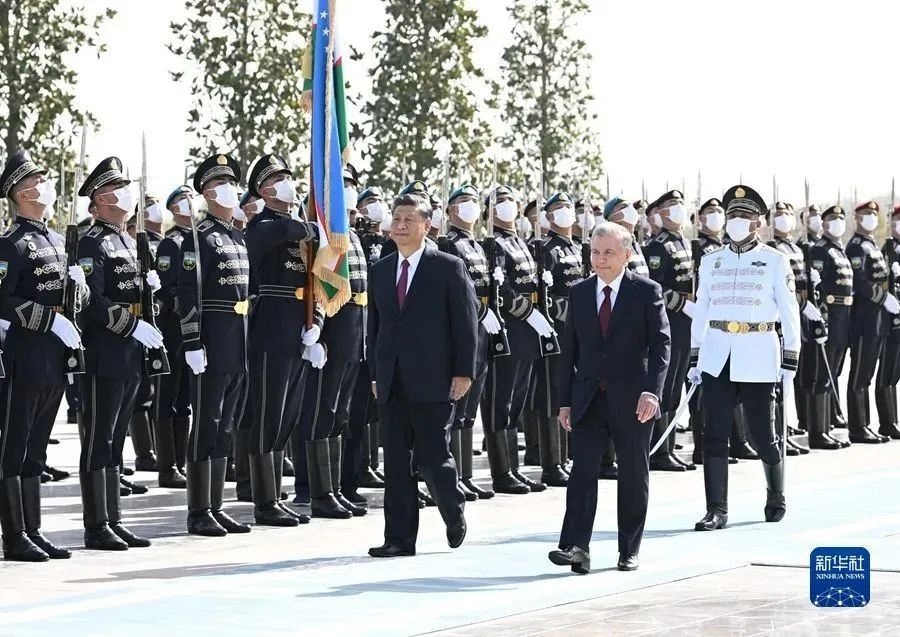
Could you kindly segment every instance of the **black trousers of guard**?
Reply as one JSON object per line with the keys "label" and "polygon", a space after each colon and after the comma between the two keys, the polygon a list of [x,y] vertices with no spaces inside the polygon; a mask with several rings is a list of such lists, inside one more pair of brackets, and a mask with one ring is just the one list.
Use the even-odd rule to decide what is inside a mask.
{"label": "black trousers of guard", "polygon": [[357,370],[356,377],[350,400],[347,431],[344,441],[341,472],[341,490],[351,494],[358,488],[360,475],[363,466],[368,464],[370,458],[363,458],[363,437],[368,435],[367,427],[375,411],[374,400],[371,389],[371,378],[367,361],[362,361]]}
{"label": "black trousers of guard", "polygon": [[122,461],[122,453],[129,423],[133,412],[141,381],[141,377],[126,378],[107,378],[87,373],[81,377],[82,393],[80,399],[82,407],[81,438],[82,444],[79,468],[81,472],[89,472],[107,468],[119,467]]}
{"label": "black trousers of guard", "polygon": [[170,358],[171,370],[170,374],[160,376],[155,379],[155,389],[154,412],[156,419],[173,419],[177,417],[190,417],[190,407],[191,401],[189,380],[192,373],[188,367],[180,351],[178,355]]}
{"label": "black trousers of guard", "polygon": [[527,400],[533,360],[519,358],[514,354],[488,361],[487,375],[481,398],[481,417],[485,433],[491,433],[507,429],[516,429]]}
{"label": "black trousers of guard", "polygon": [[875,381],[876,387],[880,389],[888,388],[896,386],[900,380],[900,331],[892,331],[886,338],[879,359],[879,365]]}
{"label": "black trousers of guard", "polygon": [[473,429],[488,373],[488,339],[479,338],[478,349],[476,363],[476,373],[469,391],[461,400],[457,401],[452,428],[456,430]]}
{"label": "black trousers of guard", "polygon": [[572,446],[574,457],[566,492],[566,510],[559,543],[561,550],[574,545],[588,551],[597,508],[598,483],[603,455],[610,441],[614,443],[620,459],[618,473],[617,492],[618,547],[619,553],[630,554],[639,553],[647,513],[649,494],[649,452],[654,423],[637,423],[633,419],[621,423],[611,418],[607,393],[598,390],[582,421],[572,428]]}
{"label": "black trousers of guard", "polygon": [[251,381],[249,391],[250,407],[252,414],[248,448],[250,454],[255,455],[284,450],[299,419],[304,391],[307,362],[298,356],[267,352],[256,352],[251,354],[249,365]]}
{"label": "black trousers of guard", "polygon": [[458,479],[457,468],[449,448],[450,430],[453,417],[453,402],[427,403],[411,401],[404,390],[401,371],[397,367],[393,377],[391,391],[387,403],[380,405],[380,420],[383,424],[384,450],[385,492],[384,499],[385,541],[406,550],[414,550],[419,526],[418,489],[413,459],[423,474],[430,493],[435,500],[445,524],[449,526],[459,521],[462,515],[465,501],[463,494],[457,489]]}
{"label": "black trousers of guard", "polygon": [[850,376],[848,380],[848,390],[859,390],[866,389],[870,386],[875,375],[876,367],[885,343],[885,337],[865,334],[851,340],[850,349]]}
{"label": "black trousers of guard", "polygon": [[232,439],[231,434],[234,424],[240,421],[246,401],[245,376],[244,372],[232,373],[215,373],[205,372],[198,376],[190,372],[191,399],[193,418],[188,440],[187,459],[192,462],[196,462],[217,458],[227,458],[231,453]]}
{"label": "black trousers of guard", "polygon": [[0,404],[3,410],[3,416],[0,420],[0,480],[20,476],[25,478],[40,476],[46,461],[46,450],[54,423],[65,389],[64,385],[34,385],[33,379],[21,377],[14,365],[7,371],[7,378],[3,381],[0,393]]}
{"label": "black trousers of guard", "polygon": [[706,413],[706,427],[704,431],[703,458],[727,458],[729,450],[729,438],[733,424],[735,407],[739,402],[743,408],[745,422],[750,443],[759,455],[762,461],[768,464],[777,464],[781,457],[774,425],[775,419],[775,392],[774,383],[737,382],[730,380],[730,359],[717,377],[704,372],[702,376],[703,397]]}
{"label": "black trousers of guard", "polygon": [[[829,313],[829,326],[828,339],[825,344],[825,354],[834,382],[833,392],[839,397],[839,388],[838,379],[842,373],[846,356],[850,343],[850,333],[847,327],[849,314],[845,308],[837,308],[834,312],[842,312],[842,320],[836,320]],[[817,383],[816,393],[831,393],[831,387],[827,370],[823,368],[821,377]],[[835,398],[833,394],[831,399],[833,415],[839,406],[835,404]]]}
{"label": "black trousers of guard", "polygon": [[660,401],[660,412],[674,412],[679,405],[690,361],[690,319],[681,313],[670,313],[669,317],[671,329],[671,339],[670,360]]}

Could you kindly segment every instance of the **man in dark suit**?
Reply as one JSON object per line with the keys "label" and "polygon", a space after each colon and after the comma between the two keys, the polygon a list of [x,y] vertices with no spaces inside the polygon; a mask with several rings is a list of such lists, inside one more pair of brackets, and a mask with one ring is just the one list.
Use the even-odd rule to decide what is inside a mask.
{"label": "man in dark suit", "polygon": [[589,546],[597,505],[597,485],[604,451],[611,438],[619,457],[617,496],[619,539],[619,570],[635,570],[646,517],[649,487],[649,451],[654,419],[657,415],[670,355],[670,330],[660,285],[625,268],[631,256],[632,238],[628,230],[610,222],[594,228],[591,240],[591,266],[595,274],[571,288],[559,377],[560,424],[572,432],[574,460],[567,488],[567,506],[558,549],[548,554],[553,564],[571,566],[572,571],[586,575],[590,570]]}
{"label": "man in dark suit", "polygon": [[367,352],[373,388],[380,412],[384,449],[385,483],[385,543],[368,551],[372,557],[414,556],[419,514],[417,482],[413,467],[413,451],[447,528],[447,539],[452,549],[461,545],[466,533],[463,494],[457,489],[458,475],[449,447],[449,435],[455,403],[466,394],[475,375],[477,336],[476,296],[463,261],[425,245],[432,212],[429,198],[410,193],[397,198],[393,204],[391,234],[398,251],[370,267],[368,289],[370,296],[367,337]]}

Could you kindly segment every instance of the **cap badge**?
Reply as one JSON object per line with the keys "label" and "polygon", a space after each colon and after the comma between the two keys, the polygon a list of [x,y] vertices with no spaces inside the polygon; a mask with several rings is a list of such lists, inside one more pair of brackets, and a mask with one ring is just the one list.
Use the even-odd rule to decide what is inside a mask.
{"label": "cap badge", "polygon": [[746,195],[746,191],[743,188],[739,187],[735,190],[735,197],[742,198]]}
{"label": "cap badge", "polygon": [[121,170],[121,168],[117,159],[114,158],[110,160],[110,166],[112,170],[117,170],[115,171]]}
{"label": "cap badge", "polygon": [[877,207],[877,206],[876,202],[873,201],[869,203],[868,206],[871,209],[876,209]]}
{"label": "cap badge", "polygon": [[219,155],[217,159],[217,164],[222,166],[227,165],[228,162],[226,157],[223,155]]}

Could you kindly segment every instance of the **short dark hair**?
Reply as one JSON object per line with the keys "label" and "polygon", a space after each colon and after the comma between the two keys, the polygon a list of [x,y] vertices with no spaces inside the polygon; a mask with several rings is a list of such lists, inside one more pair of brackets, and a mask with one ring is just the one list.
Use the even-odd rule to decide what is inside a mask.
{"label": "short dark hair", "polygon": [[425,219],[431,221],[433,214],[432,204],[427,196],[423,196],[413,193],[408,193],[399,196],[394,199],[391,210],[392,214],[399,206],[410,206],[415,207],[420,215]]}

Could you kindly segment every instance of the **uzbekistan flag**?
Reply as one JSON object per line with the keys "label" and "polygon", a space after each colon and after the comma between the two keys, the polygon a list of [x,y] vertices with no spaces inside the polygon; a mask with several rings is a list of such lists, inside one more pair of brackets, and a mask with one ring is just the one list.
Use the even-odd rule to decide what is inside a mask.
{"label": "uzbekistan flag", "polygon": [[327,316],[333,316],[350,298],[349,270],[346,257],[349,246],[349,222],[344,197],[342,156],[348,145],[341,47],[338,42],[334,7],[337,0],[313,0],[313,12],[311,105],[312,121],[310,210],[315,212],[320,238],[313,269],[316,298],[322,305]]}

